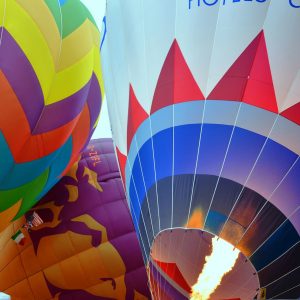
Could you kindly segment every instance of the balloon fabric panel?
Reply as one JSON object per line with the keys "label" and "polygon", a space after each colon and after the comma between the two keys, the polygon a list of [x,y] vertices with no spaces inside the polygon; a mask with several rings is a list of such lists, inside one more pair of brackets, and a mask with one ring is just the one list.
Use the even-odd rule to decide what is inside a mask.
{"label": "balloon fabric panel", "polygon": [[27,1],[8,1],[0,0],[0,10],[3,14],[1,41],[0,70],[1,99],[0,134],[1,167],[0,176],[0,211],[6,217],[1,219],[0,230],[4,229],[8,222],[21,216],[41,198],[58,180],[62,175],[75,161],[89,139],[96,125],[104,93],[101,70],[100,53],[100,33],[91,15],[79,0],[61,2],[37,0],[33,6]]}
{"label": "balloon fabric panel", "polygon": [[25,299],[59,299],[150,299],[145,268],[138,242],[127,205],[111,139],[91,140],[91,142],[82,154],[81,158],[57,184],[33,209],[42,219],[44,223],[26,233],[26,240],[24,246],[17,245],[10,237],[24,222],[24,217],[14,222],[1,234],[0,279],[0,290],[12,295],[12,299],[19,297]]}

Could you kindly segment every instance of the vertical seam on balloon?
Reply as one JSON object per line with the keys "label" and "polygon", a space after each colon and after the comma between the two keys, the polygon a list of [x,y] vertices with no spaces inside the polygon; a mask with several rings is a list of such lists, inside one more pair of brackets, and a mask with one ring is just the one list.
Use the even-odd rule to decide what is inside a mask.
{"label": "vertical seam on balloon", "polygon": [[290,271],[286,273],[280,277],[271,282],[264,286],[262,287],[266,288],[279,280],[292,273],[298,269],[300,268],[300,266],[297,266],[297,267]]}
{"label": "vertical seam on balloon", "polygon": [[140,167],[141,171],[142,179],[145,191],[145,194],[148,208],[149,212],[150,222],[151,222],[152,234],[154,240],[154,232],[153,223],[152,219],[151,212],[149,204],[148,195],[145,182],[144,176],[143,169],[140,157],[140,152],[138,151],[139,147],[137,142],[136,135],[134,137],[135,143],[137,150],[137,154]]}
{"label": "vertical seam on balloon", "polygon": [[[132,173],[132,169],[130,161],[128,160],[130,160],[127,156],[127,160],[126,163],[130,169],[131,171],[131,178],[127,178],[129,186],[130,186],[130,181],[132,177],[132,181],[137,198],[138,204],[139,205],[141,214],[142,220],[144,226],[147,242],[148,242],[149,250],[150,252],[151,246],[149,239],[148,232],[145,224],[143,212],[142,213],[140,202],[135,183],[134,178],[134,174]],[[137,217],[134,211],[134,209],[130,210],[132,211],[135,217],[137,227],[136,230],[138,230],[142,244],[144,245],[145,255],[146,260],[148,258],[143,239],[139,226],[139,225],[137,222]],[[128,197],[129,206],[130,208],[130,203],[132,203],[132,201],[130,197],[130,190],[125,189]],[[116,109],[117,113],[119,110],[119,106],[117,106]],[[107,46],[109,49],[109,41],[107,41]],[[121,138],[122,136],[124,141],[125,139],[123,134],[121,134]],[[113,78],[113,83],[115,87],[115,81]],[[129,76],[129,71],[127,66],[127,71]],[[113,91],[117,90],[118,89],[113,89]],[[110,64],[111,66],[111,62],[109,59]],[[120,122],[119,125],[121,125]],[[128,147],[127,143],[126,144]]]}
{"label": "vertical seam on balloon", "polygon": [[236,245],[240,242],[254,222],[263,209],[267,204],[273,196],[274,195],[276,191],[288,175],[291,171],[298,161],[299,159],[299,155],[286,173],[276,187],[272,192],[268,198],[266,200],[264,204],[261,208],[256,214],[249,225],[247,227],[243,234],[236,244]]}
{"label": "vertical seam on balloon", "polygon": [[[173,251],[173,248],[171,246],[171,241],[172,241],[171,239],[172,229],[168,230],[166,230],[168,233],[168,237],[169,237],[168,241],[168,245],[167,249],[168,249],[167,259],[169,262],[170,250]],[[168,268],[169,264],[167,264],[166,271],[163,273],[167,274],[165,275],[168,276],[167,273],[168,275]],[[164,288],[163,286],[163,291],[166,292],[166,281],[165,279]],[[160,233],[163,234],[163,233],[164,232]],[[180,245],[182,245],[181,243]],[[161,244],[161,241],[160,242]]]}
{"label": "vertical seam on balloon", "polygon": [[[165,281],[163,288],[161,283],[162,279],[162,273],[166,274],[166,276],[168,276],[167,274],[168,264],[167,267],[166,271],[159,271],[159,275],[156,276],[158,277],[156,281],[157,283],[159,280],[159,287],[158,284],[155,286],[155,291],[158,296],[158,298],[153,298],[156,300],[156,299],[160,300],[162,298],[160,297],[162,289],[165,293],[165,289],[166,283]],[[168,232],[172,233],[172,228],[170,229],[162,229],[162,231],[157,234],[156,235],[152,243],[151,248],[151,250],[156,240],[158,244],[159,242],[159,254],[161,254],[161,243],[160,234],[161,236],[164,232]],[[151,264],[152,268],[152,273],[154,274],[153,270],[156,269],[156,268],[153,263]],[[151,253],[149,261],[153,262],[153,257]],[[169,248],[168,250],[170,249],[170,245],[168,248]],[[153,282],[155,281],[153,278]],[[168,251],[169,253],[171,252],[169,251]],[[151,279],[150,282],[151,284]],[[170,241],[170,238],[169,239]],[[169,254],[168,255],[169,257]]]}
{"label": "vertical seam on balloon", "polygon": [[173,103],[172,108],[173,125],[172,132],[172,189],[171,202],[172,200],[171,207],[171,228],[173,227],[173,223],[174,205],[174,171],[175,165],[174,167],[175,161],[175,127],[174,129],[175,121],[174,119],[175,115],[175,108]]}
{"label": "vertical seam on balloon", "polygon": [[[134,176],[132,172],[132,168],[128,157],[127,155],[126,165],[127,163],[131,171],[131,176],[132,177],[127,179],[125,179],[129,181],[129,186],[130,188],[130,180],[132,179],[134,186],[134,187],[138,201],[139,206],[142,217],[142,219],[144,226],[149,247],[150,247],[149,237],[148,236],[148,232],[147,232],[143,216],[143,211],[142,213],[140,202],[135,183]],[[127,194],[128,196],[129,207],[130,207],[130,203],[132,202],[130,198],[130,191],[129,188]],[[127,64],[127,73],[129,78],[130,78],[130,74],[129,69]],[[120,116],[119,110],[119,106],[116,106],[116,110],[119,114]],[[114,78],[115,78],[113,75],[113,83],[115,87],[115,82]],[[123,140],[124,140],[128,141],[127,140],[123,138],[125,137],[122,133]],[[139,224],[137,223],[137,228],[139,231]],[[108,49],[109,47],[109,42],[107,41]],[[127,141],[126,144],[126,148],[128,148]],[[114,91],[117,90],[116,88],[112,90]],[[119,121],[119,124],[122,128],[122,126]],[[111,66],[111,62],[110,65],[110,66],[113,71],[113,69]],[[126,51],[126,55],[127,57],[127,53]],[[126,170],[126,166],[125,164],[125,168]],[[136,223],[137,221],[137,219],[136,217]],[[135,209],[131,210],[134,211],[134,210]],[[122,10],[121,13],[122,15]],[[127,153],[128,155],[128,150]],[[140,235],[142,236],[141,233]],[[110,62],[110,60],[108,61]],[[127,189],[126,190],[127,192]]]}
{"label": "vertical seam on balloon", "polygon": [[261,243],[259,247],[253,252],[252,253],[249,257],[249,259],[266,243],[284,224],[288,221],[289,221],[289,220],[300,208],[300,204],[284,221],[280,224],[281,225],[277,227],[275,231],[273,231],[271,235],[269,235],[267,239],[265,239],[263,243]]}
{"label": "vertical seam on balloon", "polygon": [[[129,186],[130,186],[130,181],[132,177],[132,181],[137,198],[138,203],[140,210],[141,215],[143,224],[144,226],[146,237],[147,243],[148,241],[149,250],[150,252],[151,246],[151,245],[149,240],[147,228],[146,228],[144,219],[143,212],[142,212],[139,198],[135,184],[134,177],[134,176],[132,173],[132,168],[128,156],[127,159],[126,163],[130,169],[131,171],[131,178],[127,178]],[[137,227],[136,229],[138,232],[140,236],[140,239],[144,247],[145,255],[145,256],[146,261],[148,257],[147,254],[147,250],[146,252],[144,241],[140,230],[139,225],[137,222],[137,217],[133,209],[131,211],[133,212],[136,222]],[[127,196],[128,198],[129,206],[130,208],[130,203],[132,203],[132,201],[130,197],[130,191],[126,189]],[[116,113],[117,111],[119,115],[119,108],[117,105],[116,109]],[[107,40],[107,45],[108,49],[110,48],[109,45],[110,44]],[[124,141],[124,136],[122,133],[121,136],[123,139]],[[117,120],[120,127],[121,125],[118,119]],[[109,59],[109,61],[111,65],[111,61]],[[148,281],[149,283],[149,279],[148,277]],[[147,260],[146,263],[144,264],[147,264]],[[113,97],[116,98],[116,96]],[[114,78],[113,81],[114,83]],[[114,85],[115,87],[115,82]]]}
{"label": "vertical seam on balloon", "polygon": [[[41,119],[45,110],[45,99],[49,96],[54,79],[56,75],[56,64],[58,65],[60,60],[62,45],[62,40],[63,42],[62,35],[63,28],[62,13],[61,8],[59,0],[57,0],[58,8],[59,6],[60,16],[61,27],[60,30],[60,41],[59,50],[58,61],[54,63],[55,72],[52,79],[51,83],[49,86],[48,95],[43,95],[44,97],[44,105],[41,112],[39,117],[33,129],[32,128],[32,133],[34,133],[37,126],[38,126],[39,122]],[[41,135],[42,144],[43,146],[43,140]],[[44,151],[44,146],[43,149]]]}
{"label": "vertical seam on balloon", "polygon": [[[246,281],[235,290],[235,294],[238,295],[240,294],[238,292],[248,284],[252,279],[255,274],[251,274],[251,275],[247,281]],[[260,284],[259,287],[260,289]],[[257,293],[257,290],[256,291]]]}
{"label": "vertical seam on balloon", "polygon": [[258,272],[258,273],[269,267],[271,265],[282,257],[292,249],[300,243],[300,241],[299,241],[296,243],[288,249],[278,257],[262,268],[256,271]]}
{"label": "vertical seam on balloon", "polygon": [[[158,192],[157,185],[156,168],[155,161],[154,150],[153,135],[151,119],[151,114],[149,117],[150,123],[149,121],[151,136],[152,154],[153,165],[154,169],[155,183],[156,197],[156,201],[158,213],[158,219],[159,231],[157,232],[160,232],[160,218],[159,209]],[[159,297],[160,295],[159,290],[160,292],[158,285],[157,288],[158,299],[160,299]],[[150,244],[150,252],[151,250],[152,244],[151,246]],[[153,268],[154,268],[153,264],[152,267]]]}
{"label": "vertical seam on balloon", "polygon": [[[30,290],[34,299],[36,299],[35,295],[34,294],[33,289],[29,280],[29,275],[27,278],[27,272],[26,272],[24,264],[23,265],[22,255],[21,255],[23,251],[20,252],[18,247],[18,252],[20,260],[20,262],[22,266],[24,273],[26,277],[22,280],[20,281],[26,280],[28,284]],[[14,228],[14,223],[13,226]],[[19,280],[18,282],[20,282]],[[16,284],[15,282],[14,284]]]}
{"label": "vertical seam on balloon", "polygon": [[[243,187],[236,200],[221,230],[220,233],[220,235],[225,226],[239,199],[249,179],[252,174],[261,155],[268,141],[269,140],[275,126],[276,125],[280,115],[279,111],[275,119],[267,137],[261,149],[253,166],[243,185]],[[271,194],[272,196],[283,181],[288,174],[285,174],[285,175],[281,181],[279,183]],[[296,162],[294,162],[292,166],[290,168],[287,173],[291,172],[290,171],[294,166]],[[256,219],[257,215],[261,212],[261,210],[255,215],[254,219]],[[234,245],[237,246],[238,244],[242,239],[241,237],[238,242]],[[265,204],[271,199],[270,197],[268,201],[268,199],[266,199],[267,201]],[[249,227],[248,225],[247,230],[248,232]],[[298,160],[299,156],[298,157],[296,160]],[[278,227],[277,229],[274,231],[277,231]],[[243,235],[242,237],[245,235],[243,233]],[[285,100],[283,103],[284,104]],[[253,223],[252,221],[251,224]]]}
{"label": "vertical seam on balloon", "polygon": [[[249,180],[264,149],[266,145],[272,131],[278,119],[279,115],[278,113],[275,119],[274,118],[273,124],[269,131],[268,135],[265,139],[264,143],[261,148],[259,153],[249,173],[244,183],[243,184],[242,188],[235,201],[220,231],[219,232],[219,236],[220,236],[224,229],[234,209],[238,202],[238,201],[242,194],[248,181]],[[248,82],[246,82],[241,100],[239,109],[236,120],[237,121],[241,106],[243,102],[243,97],[245,93],[247,85]],[[248,81],[252,70],[257,53],[256,51],[252,64],[247,81]],[[236,123],[235,121],[234,128],[236,127]],[[222,172],[220,172],[219,176],[221,176]],[[260,38],[259,42],[260,44],[261,36]],[[235,247],[237,244],[239,243],[235,243]]]}
{"label": "vertical seam on balloon", "polygon": [[[140,203],[139,199],[139,195],[138,195],[134,179],[133,175],[131,176],[134,187],[136,194],[138,202],[138,206],[139,204],[142,219],[145,231],[147,240],[148,241],[149,251],[151,251],[151,245],[149,240],[148,233],[145,223],[143,214]],[[139,225],[137,221],[137,218],[133,208],[132,210],[134,214],[136,222],[137,230],[139,231],[140,237],[141,240],[144,245],[143,238],[140,230]],[[146,261],[145,265],[147,265],[149,262],[149,255],[148,257],[147,252],[144,248],[145,252],[145,257]],[[129,159],[127,159],[127,162],[132,174],[132,169],[131,165],[129,161]],[[128,190],[128,194],[129,196],[129,192]],[[149,281],[149,278],[148,279]]]}
{"label": "vertical seam on balloon", "polygon": [[[187,227],[189,221],[193,195],[196,176],[198,166],[199,156],[200,151],[204,124],[205,113],[207,98],[205,95],[203,110],[202,114],[200,130],[199,135],[199,139],[197,151],[196,163],[193,180],[189,209],[187,221]],[[209,66],[211,65],[212,55],[213,57],[213,51],[215,43],[216,37],[216,32],[219,20],[220,10],[220,6],[219,4],[218,11],[217,20],[215,28],[214,38],[213,40],[212,49],[210,57],[210,61]],[[206,85],[205,92],[207,89],[207,82]],[[204,224],[203,222],[202,228],[204,229]],[[208,74],[210,73],[210,69],[209,67]]]}
{"label": "vertical seam on balloon", "polygon": [[[35,295],[33,291],[33,288],[30,281],[29,282],[29,277],[24,278],[25,281],[27,281],[27,283],[34,299],[34,300],[36,299]],[[22,266],[24,270],[24,272],[27,276],[26,272],[22,259],[21,255],[20,254],[20,259]],[[30,277],[32,277],[31,275]]]}
{"label": "vertical seam on balloon", "polygon": [[[171,186],[172,190],[171,201],[171,228],[173,227],[174,207],[174,181],[175,161],[175,127],[174,129],[175,121],[175,107],[174,100],[173,98],[172,113],[172,181]],[[175,10],[174,31],[174,38],[176,41],[177,33],[177,23],[178,13],[177,0],[175,2]],[[167,251],[168,253],[168,258],[169,258],[171,246],[170,245],[170,234],[169,237],[169,242]],[[163,289],[164,294],[166,291],[166,287],[167,283],[165,278]],[[165,273],[167,277],[169,264],[167,264],[166,271],[163,273]],[[162,242],[160,240],[160,246]],[[160,275],[160,279],[161,277],[163,275]],[[174,60],[176,59],[174,56]],[[173,78],[174,80],[175,82],[175,78]],[[175,61],[174,64],[175,66]],[[161,253],[161,248],[160,251]]]}
{"label": "vertical seam on balloon", "polygon": [[[58,59],[58,60],[60,59],[62,43],[62,26],[63,28],[62,20],[62,16],[61,9],[60,5],[59,0],[57,0],[58,5],[60,10],[61,20],[61,32],[60,49]],[[39,122],[40,118],[41,119],[44,109],[45,111],[45,105],[42,110],[39,118],[35,126],[36,127]],[[44,150],[43,136],[41,135],[40,137],[43,150],[42,151]],[[49,178],[50,170],[50,163],[49,166],[48,176],[44,187],[45,187]],[[60,151],[58,151],[58,154],[54,157],[52,161],[56,158]],[[29,137],[28,137],[27,141],[31,138]],[[31,131],[34,132],[34,129]],[[6,0],[5,0],[5,4],[6,2]],[[24,146],[26,143],[25,141],[25,143]],[[39,143],[38,146],[39,148]],[[52,80],[53,82],[53,79]],[[20,208],[21,210],[21,207]]]}
{"label": "vertical seam on balloon", "polygon": [[[90,250],[90,248],[86,249],[83,249],[85,250],[78,252],[75,254],[64,258],[62,261],[53,263],[49,265],[44,268],[45,269],[49,268],[55,265],[59,264],[63,261],[65,261],[69,259],[71,257],[77,256],[80,254]],[[44,270],[40,269],[34,273],[29,275],[28,278],[21,279],[21,280],[16,283],[12,284],[14,285],[24,280],[34,276],[40,272],[44,272],[42,271]],[[21,252],[20,251],[18,246],[18,251],[21,253],[25,250],[29,247],[31,247],[32,246],[27,244],[27,247],[26,245],[24,246],[25,248],[22,247]],[[120,237],[120,235],[119,235],[110,240],[108,240],[105,242],[104,243],[110,242]],[[84,160],[86,164],[88,159],[89,158],[85,158]],[[12,225],[15,231],[14,225],[15,227],[15,223],[12,224]],[[116,278],[120,277],[123,275],[121,274],[117,277],[113,277]],[[113,202],[120,201],[119,198],[118,200],[114,200]],[[13,286],[9,286],[7,289],[11,288]],[[17,255],[16,257],[20,256],[21,255]],[[126,234],[130,234],[131,232],[130,232]],[[131,231],[133,232],[135,231]],[[68,235],[69,237],[69,234]],[[25,268],[24,269],[25,271]]]}
{"label": "vertical seam on balloon", "polygon": [[4,2],[3,18],[2,21],[2,25],[0,39],[0,48],[2,44],[2,41],[4,29],[6,14],[6,0]]}
{"label": "vertical seam on balloon", "polygon": [[[243,93],[241,98],[233,127],[231,133],[229,141],[226,150],[222,164],[218,177],[213,194],[211,200],[205,219],[203,226],[204,229],[206,227],[205,226],[210,209],[214,200],[215,194],[217,190],[221,175],[222,175],[223,170],[227,157],[233,136],[239,116],[239,115],[243,101],[243,99],[246,89],[247,85],[254,63],[257,53],[256,51],[252,64],[247,80],[244,87]],[[220,236],[236,204],[245,186],[245,182],[240,193],[236,199],[236,200],[227,218],[218,234]],[[257,160],[254,164],[253,168],[256,168],[255,167]],[[253,169],[251,169],[250,173],[248,176],[252,173]],[[261,150],[264,149],[265,144],[264,144]],[[261,39],[261,37],[260,36],[259,43]],[[261,153],[260,152],[258,157],[259,157]]]}
{"label": "vertical seam on balloon", "polygon": [[[158,220],[158,232],[160,232],[160,220],[158,192],[157,183],[157,177],[156,166],[154,149],[152,125],[151,114],[149,116],[149,124],[151,136],[152,157],[153,162],[154,176],[155,183],[156,199],[157,208]],[[148,84],[148,66],[146,56],[147,58],[146,49],[146,40],[145,23],[145,19],[144,4],[143,0],[140,1],[142,13],[143,14],[142,21],[143,38],[144,54],[144,61],[146,69],[145,75],[146,79],[146,91],[147,99],[150,99]],[[159,297],[159,289],[157,286],[157,294]],[[151,254],[151,250],[152,244],[148,246],[150,246],[150,252]]]}
{"label": "vertical seam on balloon", "polygon": [[[147,256],[146,254],[147,254],[143,239],[142,240],[142,235],[140,230],[138,226],[136,229],[138,232],[140,236],[140,239],[138,239],[139,243],[141,243],[143,247],[144,250],[145,258],[144,257],[143,255],[143,257],[144,261],[145,259]],[[133,213],[136,223],[137,224],[138,224],[137,222],[137,218],[135,213],[133,209],[132,211],[132,215]],[[144,262],[146,266],[147,262],[147,261],[145,261]],[[128,193],[126,190],[126,192],[128,198]]]}
{"label": "vertical seam on balloon", "polygon": [[[61,27],[60,36],[60,42],[58,59],[57,64],[59,63],[61,54],[62,44],[62,34],[63,28],[62,13],[60,4],[59,0],[57,0],[58,6],[59,6],[60,16]],[[34,127],[32,131],[33,134],[42,117],[46,107],[44,102],[44,105],[41,112],[39,117]],[[40,137],[41,143],[38,143],[38,146],[40,150],[40,146],[42,147],[41,156],[45,151],[45,149],[43,140],[43,136],[41,133]],[[55,73],[50,86],[49,87],[49,93],[50,95],[51,86],[56,75],[56,73]],[[49,166],[49,170],[48,174],[50,174],[50,163]],[[46,187],[49,176],[45,184]],[[57,157],[59,153],[53,159],[52,161]],[[27,140],[27,142],[30,138],[30,135]],[[46,95],[44,95],[44,98],[46,98]],[[55,66],[55,71],[56,69],[56,64]],[[67,139],[66,144],[68,141]],[[60,152],[59,150],[58,152]],[[39,145],[40,144],[42,145]]]}
{"label": "vertical seam on balloon", "polygon": [[[146,233],[149,247],[149,251],[151,251],[151,245],[149,239],[148,232],[145,224],[144,217],[142,209],[140,202],[140,200],[137,191],[134,179],[134,175],[132,174],[132,178],[135,190],[137,197],[138,203],[140,208],[140,212],[142,217],[142,220],[144,224],[145,232]],[[127,159],[128,163],[128,165],[130,168],[132,173],[132,168],[129,159]],[[127,65],[127,70],[129,76],[129,70]],[[148,89],[148,85],[146,83],[146,85]],[[149,215],[151,214],[149,209]],[[137,225],[139,229],[139,224],[137,224]],[[153,233],[153,239],[154,237],[154,231]],[[141,168],[141,172],[143,172],[142,170]],[[156,181],[156,177],[155,175],[155,179]],[[152,222],[152,217],[151,220]],[[145,61],[146,63],[146,60]],[[153,159],[154,161],[154,158]],[[156,173],[155,174],[156,176]],[[140,234],[141,236],[141,233]]]}
{"label": "vertical seam on balloon", "polygon": [[[262,27],[261,27],[264,32],[264,30],[265,24],[268,17],[268,15],[270,12],[269,6],[271,5],[271,1],[267,3],[267,8],[266,12],[267,10],[265,17]],[[271,76],[272,74],[272,70],[270,60],[270,59],[268,56],[269,61]],[[277,99],[275,84],[274,85],[274,90],[275,98]],[[278,103],[276,103],[277,105],[278,113],[278,115],[280,110],[278,104]],[[265,41],[266,43],[266,49],[267,47],[267,41]],[[283,105],[285,101],[284,99],[283,103]]]}
{"label": "vertical seam on balloon", "polygon": [[[145,231],[149,246],[150,248],[150,242],[146,226],[144,219],[144,217],[142,211],[139,197],[136,186],[135,181],[133,176],[130,178],[132,178],[132,182],[135,190],[138,202],[139,207],[140,209],[142,220],[144,224]],[[128,160],[128,164],[131,170],[132,170],[131,164],[130,163],[128,159],[127,162]],[[137,225],[138,226],[139,226],[138,222]]]}
{"label": "vertical seam on balloon", "polygon": [[[132,181],[137,198],[138,204],[140,208],[142,220],[144,226],[146,237],[147,243],[148,241],[149,251],[151,246],[150,243],[147,230],[144,219],[143,213],[140,206],[139,197],[136,188],[134,179],[134,175],[132,173],[132,168],[128,156],[127,159],[126,163],[130,169],[131,171],[131,178],[124,178],[124,185],[126,186],[127,179],[130,187],[130,181],[132,177]],[[142,237],[141,231],[137,222],[137,217],[134,211],[134,209],[130,210],[133,214],[136,222],[136,229],[138,232],[140,237],[139,242],[141,242],[143,246],[145,256],[143,256],[144,262],[145,260],[145,265],[147,265],[147,258],[148,258],[143,236]],[[129,209],[132,202],[132,201],[130,197],[130,193],[129,189],[125,189],[127,196],[128,203]],[[109,38],[107,41],[107,48],[109,49],[110,47]],[[112,69],[110,60],[108,60],[110,65],[111,70]],[[121,136],[124,141],[124,136],[122,133]],[[113,78],[113,83],[115,87],[115,81]],[[114,94],[117,89],[113,89]],[[118,113],[118,107],[117,105],[116,110]],[[119,125],[120,127],[120,122]]]}
{"label": "vertical seam on balloon", "polygon": [[[117,87],[116,89],[115,77],[117,76],[113,76],[114,74],[114,70],[112,66],[110,58],[106,60],[109,62],[109,66],[112,74],[113,89],[111,89],[113,94],[113,98],[117,99],[116,95]],[[128,155],[127,146],[127,140],[125,136],[124,135],[122,130],[116,130],[116,134],[118,131],[118,136],[120,136],[123,138],[123,142],[125,139],[125,146]],[[117,105],[111,107],[115,108],[114,109],[116,113],[114,114],[118,115],[122,115],[119,110],[119,106]],[[109,34],[107,37],[107,41],[106,43],[108,51],[111,47],[110,46],[109,40],[110,42]],[[120,122],[118,117],[116,120],[116,124],[118,124],[122,129],[122,125]],[[110,120],[112,120],[110,110],[108,106],[108,111],[110,118]],[[111,125],[115,123],[111,122]],[[112,129],[113,136],[114,134],[113,130]],[[108,3],[106,3],[107,5],[108,7]],[[110,102],[113,103],[113,101]],[[110,128],[113,129],[112,127]],[[129,202],[129,199],[128,200]]]}
{"label": "vertical seam on balloon", "polygon": [[[272,261],[267,265],[263,267],[263,268],[258,271],[259,272],[266,268],[282,257],[293,248],[298,244],[300,243],[300,241],[297,242],[283,253],[278,257]],[[258,248],[256,250],[252,255],[247,258],[250,259],[253,254],[269,239],[284,223],[288,221],[288,219],[286,219],[276,230],[276,231],[274,231],[262,245]],[[293,215],[300,207],[299,205],[298,208],[291,214]],[[284,274],[283,277],[285,276]],[[291,217],[290,215],[289,217]]]}
{"label": "vertical seam on balloon", "polygon": [[[151,136],[152,154],[153,163],[154,171],[155,182],[156,198],[157,209],[158,217],[158,225],[159,229],[158,231],[159,233],[161,229],[160,226],[160,220],[159,203],[158,194],[157,181],[156,164],[155,159],[154,146],[153,137],[152,124],[151,120],[151,116],[150,114],[149,120],[150,120],[149,124],[150,126]],[[158,293],[160,297],[160,295],[159,290],[158,288]]]}
{"label": "vertical seam on balloon", "polygon": [[[157,175],[156,166],[155,155],[153,137],[151,114],[149,116],[149,124],[151,135],[152,158],[153,162],[154,178],[155,182],[156,200],[158,219],[158,231],[159,233],[161,229],[160,226],[160,219],[159,200],[157,184]],[[144,54],[144,61],[146,68],[146,87],[147,99],[150,99],[148,84],[149,79],[148,76],[148,60],[146,59],[147,55],[146,50],[146,40],[145,19],[145,13],[144,11],[145,9],[143,0],[140,1],[143,15],[142,21],[143,27],[143,33],[144,40],[143,38]],[[157,289],[157,295],[160,296],[160,290],[158,286]],[[150,246],[150,252],[151,254],[152,243]],[[152,244],[154,240],[154,236],[153,235],[153,239]],[[150,210],[149,213],[150,215]]]}
{"label": "vertical seam on balloon", "polygon": [[[137,230],[140,237],[139,239],[138,237],[138,241],[139,245],[142,244],[142,247],[144,251],[144,255],[142,255],[145,266],[145,270],[146,269],[147,263],[147,253],[142,237],[139,227],[135,229]],[[136,215],[133,209],[132,213],[136,223],[137,223],[137,220]],[[148,273],[147,275],[148,283],[147,283],[150,293],[151,291],[151,290],[149,286],[149,284]],[[126,190],[127,196],[128,198],[128,194]],[[147,269],[146,272],[147,274]]]}
{"label": "vertical seam on balloon", "polygon": [[[242,188],[235,201],[234,204],[231,209],[229,214],[228,214],[227,218],[222,227],[219,233],[220,236],[222,232],[223,231],[226,224],[230,218],[230,217],[240,198],[256,166],[270,137],[271,134],[274,127],[277,122],[279,115],[278,113],[277,115],[270,130],[268,135],[265,139],[264,143],[261,148],[259,153],[250,171],[244,183],[243,184]],[[241,241],[239,241],[234,245],[236,246]]]}
{"label": "vertical seam on balloon", "polygon": [[232,128],[230,137],[228,143],[223,160],[221,167],[216,184],[214,190],[213,195],[212,195],[208,210],[204,221],[203,228],[205,228],[205,226],[209,213],[209,212],[214,201],[215,195],[218,188],[219,183],[226,161],[228,155],[232,140],[236,127],[241,108],[242,101],[241,103],[240,101],[237,113],[235,119],[234,124]]}
{"label": "vertical seam on balloon", "polygon": [[[158,222],[159,232],[160,230],[160,219],[158,195],[158,191],[156,181],[157,183],[157,176],[156,167],[155,156],[153,138],[153,132],[152,127],[151,114],[149,117],[149,121],[151,136],[152,153],[153,159],[153,163],[155,180],[155,184],[157,203]],[[146,51],[146,36],[145,27],[144,8],[143,1],[140,1],[143,15],[142,21],[143,27],[142,29],[144,34],[143,37],[144,37],[143,42],[144,40],[144,61],[146,68],[146,73],[145,71],[146,77],[146,84],[147,98],[150,99],[148,84],[148,66],[146,56],[147,58]]]}
{"label": "vertical seam on balloon", "polygon": [[[202,114],[200,129],[199,136],[197,151],[196,162],[195,166],[193,179],[192,188],[191,194],[189,207],[188,216],[186,224],[186,229],[188,226],[190,216],[192,203],[193,199],[194,189],[195,182],[197,171],[199,159],[200,149],[201,145],[204,121],[206,106],[206,102],[207,100],[205,98],[204,102]],[[204,228],[204,223],[202,227]]]}
{"label": "vertical seam on balloon", "polygon": [[298,287],[300,287],[300,284],[299,284],[295,286],[294,286],[291,288],[280,293],[276,295],[269,299],[274,299],[281,295],[294,289]]}

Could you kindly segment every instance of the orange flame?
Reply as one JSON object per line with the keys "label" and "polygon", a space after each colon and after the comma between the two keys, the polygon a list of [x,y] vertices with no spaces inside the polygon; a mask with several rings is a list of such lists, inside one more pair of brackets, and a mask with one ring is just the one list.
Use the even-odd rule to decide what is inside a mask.
{"label": "orange flame", "polygon": [[208,300],[210,296],[216,289],[220,284],[222,279],[225,274],[232,270],[236,262],[240,252],[238,249],[234,249],[232,245],[225,241],[217,237],[212,239],[212,252],[210,256],[206,256],[205,260],[206,262],[203,268],[201,273],[198,278],[197,282],[192,286],[192,292],[190,300]]}

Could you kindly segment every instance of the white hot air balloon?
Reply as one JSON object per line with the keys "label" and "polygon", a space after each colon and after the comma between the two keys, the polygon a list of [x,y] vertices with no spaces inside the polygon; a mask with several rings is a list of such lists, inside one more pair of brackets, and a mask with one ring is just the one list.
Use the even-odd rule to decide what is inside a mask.
{"label": "white hot air balloon", "polygon": [[[209,299],[253,299],[261,287],[266,289],[267,299],[298,299],[300,295],[300,158],[300,33],[300,0],[237,1],[231,0],[112,0],[107,2],[107,31],[102,50],[108,105],[116,148],[131,211],[149,271],[154,298],[167,299],[185,299],[190,297],[191,288],[197,281],[206,256],[210,256],[212,236],[220,237],[239,250],[249,268],[242,268],[239,262],[223,278]],[[237,274],[231,283],[225,278],[232,273]]]}

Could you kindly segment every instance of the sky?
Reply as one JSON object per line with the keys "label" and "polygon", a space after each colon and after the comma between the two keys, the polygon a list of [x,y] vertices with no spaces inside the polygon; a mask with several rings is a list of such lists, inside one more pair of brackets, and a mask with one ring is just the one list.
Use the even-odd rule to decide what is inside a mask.
{"label": "sky", "polygon": [[[106,97],[103,102],[98,125],[92,137],[93,139],[97,138],[101,138],[112,137],[111,129],[110,124],[107,106]],[[101,30],[102,26],[102,21],[105,14],[105,12],[106,0],[81,0],[82,4],[83,2],[92,14],[100,30]]]}

